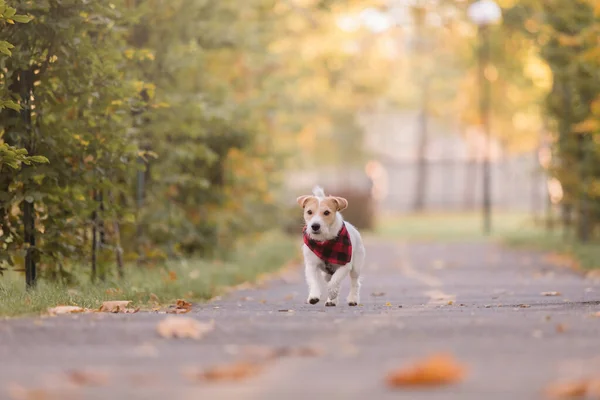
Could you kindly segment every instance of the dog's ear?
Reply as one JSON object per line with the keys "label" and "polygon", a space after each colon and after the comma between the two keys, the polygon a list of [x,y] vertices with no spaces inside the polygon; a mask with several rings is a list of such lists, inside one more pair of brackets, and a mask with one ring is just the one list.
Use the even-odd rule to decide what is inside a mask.
{"label": "dog's ear", "polygon": [[339,197],[332,197],[332,199],[337,205],[337,211],[342,211],[348,207],[348,202],[345,198]]}
{"label": "dog's ear", "polygon": [[303,208],[304,208],[308,200],[314,196],[309,195],[305,195],[297,198],[297,201],[299,205]]}

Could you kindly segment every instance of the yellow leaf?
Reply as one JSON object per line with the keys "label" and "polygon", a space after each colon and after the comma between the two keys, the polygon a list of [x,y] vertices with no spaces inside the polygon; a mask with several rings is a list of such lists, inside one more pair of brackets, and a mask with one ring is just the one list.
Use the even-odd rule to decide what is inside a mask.
{"label": "yellow leaf", "polygon": [[600,124],[598,120],[596,119],[591,118],[577,124],[572,127],[572,132],[577,133],[583,133],[594,132],[600,129]]}
{"label": "yellow leaf", "polygon": [[558,36],[558,40],[560,45],[570,47],[575,46],[579,46],[581,43],[581,38],[577,36],[568,35],[564,34],[559,34]]}
{"label": "yellow leaf", "polygon": [[191,318],[171,316],[161,321],[157,326],[157,331],[159,335],[165,338],[186,338],[199,339],[206,334],[214,329],[214,321],[207,323],[201,322]]}
{"label": "yellow leaf", "polygon": [[58,307],[50,308],[48,309],[48,313],[51,315],[72,314],[70,313],[82,313],[87,311],[87,310],[81,307],[77,306],[56,306]]}
{"label": "yellow leaf", "polygon": [[102,305],[99,310],[100,312],[119,313],[135,313],[139,311],[139,308],[135,309],[127,308],[127,307],[131,301],[105,301]]}

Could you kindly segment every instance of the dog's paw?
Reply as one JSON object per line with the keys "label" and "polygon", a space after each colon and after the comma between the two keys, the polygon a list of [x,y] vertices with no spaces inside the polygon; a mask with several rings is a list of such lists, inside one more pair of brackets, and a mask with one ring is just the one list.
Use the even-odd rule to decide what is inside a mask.
{"label": "dog's paw", "polygon": [[325,305],[325,306],[329,307],[334,306],[336,306],[336,303],[331,301],[327,301]]}
{"label": "dog's paw", "polygon": [[347,303],[349,304],[347,305],[352,306],[356,306],[359,304],[356,302],[351,302],[353,301]]}
{"label": "dog's paw", "polygon": [[318,303],[321,300],[317,297],[312,297],[308,299],[307,302],[313,305]]}

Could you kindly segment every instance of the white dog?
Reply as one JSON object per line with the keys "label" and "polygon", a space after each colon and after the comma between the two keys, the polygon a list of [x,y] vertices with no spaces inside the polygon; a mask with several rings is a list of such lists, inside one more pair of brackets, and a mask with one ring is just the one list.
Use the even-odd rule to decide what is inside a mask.
{"label": "white dog", "polygon": [[313,190],[313,195],[298,196],[297,202],[304,210],[304,217],[305,223],[303,252],[305,263],[306,280],[309,288],[308,303],[313,304],[318,303],[321,297],[321,289],[326,283],[328,297],[325,306],[336,306],[341,283],[348,274],[351,280],[351,286],[347,301],[350,306],[359,305],[360,275],[365,259],[365,251],[362,239],[357,229],[352,225],[344,220],[340,212],[348,207],[348,201],[340,197],[325,196],[323,189],[317,186]]}

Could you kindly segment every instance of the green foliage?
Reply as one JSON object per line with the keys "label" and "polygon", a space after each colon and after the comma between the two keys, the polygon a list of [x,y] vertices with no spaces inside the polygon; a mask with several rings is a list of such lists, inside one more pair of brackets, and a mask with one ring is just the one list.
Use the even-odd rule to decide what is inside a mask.
{"label": "green foliage", "polygon": [[[194,255],[220,256],[241,240],[250,240],[279,223],[279,209],[273,194],[280,183],[284,161],[297,145],[296,139],[318,118],[321,125],[311,133],[329,140],[347,134],[359,138],[360,132],[353,120],[356,111],[382,86],[383,77],[370,82],[366,73],[353,76],[348,66],[360,61],[364,73],[369,67],[361,55],[342,55],[334,24],[334,10],[348,5],[342,1],[308,2],[300,6],[264,0],[237,1],[139,0],[90,1],[68,0],[12,0],[9,7],[0,0],[0,80],[0,121],[0,268],[12,267],[17,270],[37,264],[41,278],[71,280],[91,263],[91,278],[109,279],[115,265],[136,261],[151,265],[169,258]],[[300,46],[307,52],[326,37],[330,39],[313,59],[297,53]],[[353,160],[359,157],[358,141],[347,141]]]}
{"label": "green foliage", "polygon": [[[595,137],[600,130],[599,118],[600,82],[600,48],[597,41],[600,26],[596,3],[584,0],[565,2],[556,0],[541,2],[523,0],[512,10],[516,24],[532,39],[532,44],[547,64],[552,74],[552,87],[546,98],[546,111],[550,124],[549,128],[554,132],[553,145],[553,161],[549,171],[561,182],[564,193],[562,203],[565,229],[575,227],[578,239],[588,241],[600,221],[600,193],[596,189],[600,180],[600,148]],[[573,211],[575,224],[571,224]]]}

